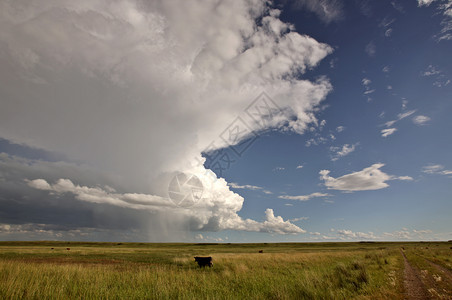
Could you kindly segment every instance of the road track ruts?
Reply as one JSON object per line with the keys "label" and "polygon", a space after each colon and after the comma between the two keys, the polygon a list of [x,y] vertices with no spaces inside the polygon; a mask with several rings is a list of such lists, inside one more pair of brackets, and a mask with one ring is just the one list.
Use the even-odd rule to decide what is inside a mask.
{"label": "road track ruts", "polygon": [[422,258],[426,261],[444,276],[444,278],[445,278],[452,283],[452,272],[448,269],[443,266],[432,261],[420,255],[416,254],[417,255]]}
{"label": "road track ruts", "polygon": [[403,250],[400,249],[402,255],[404,259],[404,279],[405,299],[414,300],[418,300],[431,299],[426,287],[420,278],[420,274],[416,269],[412,267],[407,258]]}

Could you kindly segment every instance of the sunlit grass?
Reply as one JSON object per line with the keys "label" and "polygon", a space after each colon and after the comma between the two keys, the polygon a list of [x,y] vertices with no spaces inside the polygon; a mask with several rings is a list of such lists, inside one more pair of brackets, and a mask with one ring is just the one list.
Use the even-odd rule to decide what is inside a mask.
{"label": "sunlit grass", "polygon": [[[399,247],[395,245],[329,244],[304,244],[208,245],[183,244],[115,245],[70,245],[70,251],[64,244],[38,245],[4,245],[0,244],[0,299],[22,298],[29,299],[107,298],[198,299],[372,299],[400,299],[402,286],[400,269],[402,265]],[[208,255],[213,257],[214,268],[199,268],[192,257],[196,255]],[[265,253],[258,253],[263,248]]]}

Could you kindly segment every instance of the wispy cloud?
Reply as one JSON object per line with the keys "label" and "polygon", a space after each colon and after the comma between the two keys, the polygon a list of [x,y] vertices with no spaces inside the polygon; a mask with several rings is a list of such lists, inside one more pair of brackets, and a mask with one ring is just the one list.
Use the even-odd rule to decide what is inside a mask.
{"label": "wispy cloud", "polygon": [[[432,65],[429,65],[427,68],[421,75],[425,77],[432,77],[434,78],[433,85],[439,88],[449,85],[451,81],[443,72]],[[451,31],[452,29],[452,18],[451,20]],[[452,7],[451,9],[451,16],[452,14]],[[451,1],[451,8],[452,6],[452,0]]]}
{"label": "wispy cloud", "polygon": [[425,116],[421,115],[417,115],[419,116],[416,116],[412,119],[415,124],[418,125],[426,125],[431,119],[432,118]]}
{"label": "wispy cloud", "polygon": [[236,189],[240,189],[257,190],[262,190],[263,188],[258,186],[250,185],[240,185],[236,183],[232,182],[231,182],[227,184],[229,185],[229,186]]}
{"label": "wispy cloud", "polygon": [[301,217],[297,218],[289,219],[290,222],[295,222],[304,220],[308,220],[310,218],[308,217]]}
{"label": "wispy cloud", "polygon": [[389,121],[388,121],[384,124],[386,127],[390,127],[392,126],[399,121],[410,116],[416,112],[416,110],[411,110],[403,113],[399,113],[397,116],[397,119]]}
{"label": "wispy cloud", "polygon": [[267,190],[262,187],[253,185],[240,185],[236,183],[232,182],[228,183],[228,184],[231,188],[238,189],[256,190],[261,191],[266,194],[273,194],[271,191]]}
{"label": "wispy cloud", "polygon": [[358,143],[354,143],[356,144],[345,144],[341,147],[330,147],[330,152],[332,152],[331,159],[333,161],[335,161],[342,157],[343,157],[355,151],[355,147],[360,144]]}
{"label": "wispy cloud", "polygon": [[452,40],[452,0],[418,0],[418,6],[420,7],[424,6],[428,6],[435,2],[438,3],[436,8],[439,12],[443,14],[443,19],[441,22],[442,28],[440,32],[433,37],[438,41],[447,40]]}
{"label": "wispy cloud", "polygon": [[[365,90],[363,94],[366,95],[368,95],[373,93],[377,90],[371,88],[371,84],[372,82],[371,80],[367,78],[363,78],[362,81],[362,85],[363,85]],[[368,101],[370,101],[372,100],[369,96],[368,99]]]}
{"label": "wispy cloud", "polygon": [[433,65],[429,65],[426,70],[421,74],[424,76],[431,76],[441,74],[441,71],[437,70]]}
{"label": "wispy cloud", "polygon": [[425,166],[424,166],[421,171],[427,174],[431,174],[448,175],[452,175],[452,170],[445,170],[445,168],[443,165],[439,164],[432,164]]}
{"label": "wispy cloud", "polygon": [[321,144],[325,144],[329,142],[333,141],[337,138],[331,133],[329,135],[325,137],[323,136],[317,136],[309,139],[305,142],[305,146],[308,147],[313,146],[311,145],[317,146]]}
{"label": "wispy cloud", "polygon": [[392,34],[393,30],[394,29],[390,28],[385,31],[385,35],[386,37],[390,37]]}
{"label": "wispy cloud", "polygon": [[328,23],[341,20],[344,17],[343,4],[341,0],[295,0],[295,6],[302,9],[306,9],[316,14],[323,22]]}
{"label": "wispy cloud", "polygon": [[372,41],[368,43],[365,48],[365,52],[366,52],[368,56],[373,57],[377,56],[376,55],[377,49],[374,41]]}
{"label": "wispy cloud", "polygon": [[278,196],[278,198],[283,199],[290,200],[307,201],[313,198],[324,197],[328,197],[333,195],[326,193],[315,192],[308,195],[302,195],[294,196],[284,195]]}
{"label": "wispy cloud", "polygon": [[397,129],[395,128],[389,128],[381,130],[381,135],[382,137],[386,137],[390,135],[391,135],[397,131]]}

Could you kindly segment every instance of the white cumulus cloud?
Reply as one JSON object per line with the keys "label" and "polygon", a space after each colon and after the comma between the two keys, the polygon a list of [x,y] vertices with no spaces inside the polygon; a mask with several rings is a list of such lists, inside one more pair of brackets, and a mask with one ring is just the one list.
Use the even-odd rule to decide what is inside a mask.
{"label": "white cumulus cloud", "polygon": [[335,178],[330,176],[330,170],[322,170],[318,173],[321,174],[320,179],[324,181],[325,186],[329,189],[346,191],[351,192],[355,191],[376,190],[385,188],[389,186],[386,182],[390,180],[406,180],[405,176],[401,177],[404,179],[395,176],[389,175],[380,170],[385,164],[378,163],[363,169],[363,170],[344,175],[340,177]]}

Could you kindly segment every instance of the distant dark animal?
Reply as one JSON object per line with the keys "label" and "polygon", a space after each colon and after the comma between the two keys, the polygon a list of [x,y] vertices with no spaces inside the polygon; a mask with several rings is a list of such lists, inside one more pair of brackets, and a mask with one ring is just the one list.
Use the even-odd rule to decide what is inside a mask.
{"label": "distant dark animal", "polygon": [[263,250],[259,250],[259,253],[263,253]]}
{"label": "distant dark animal", "polygon": [[65,248],[68,250],[70,250],[70,248]]}
{"label": "distant dark animal", "polygon": [[406,250],[404,249],[406,248],[402,247],[401,246],[402,250]]}
{"label": "distant dark animal", "polygon": [[54,248],[51,248],[51,250],[54,250]]}
{"label": "distant dark animal", "polygon": [[198,263],[199,267],[203,267],[207,266],[212,267],[213,265],[212,261],[212,257],[200,257],[196,256],[198,257],[194,257],[195,261]]}

